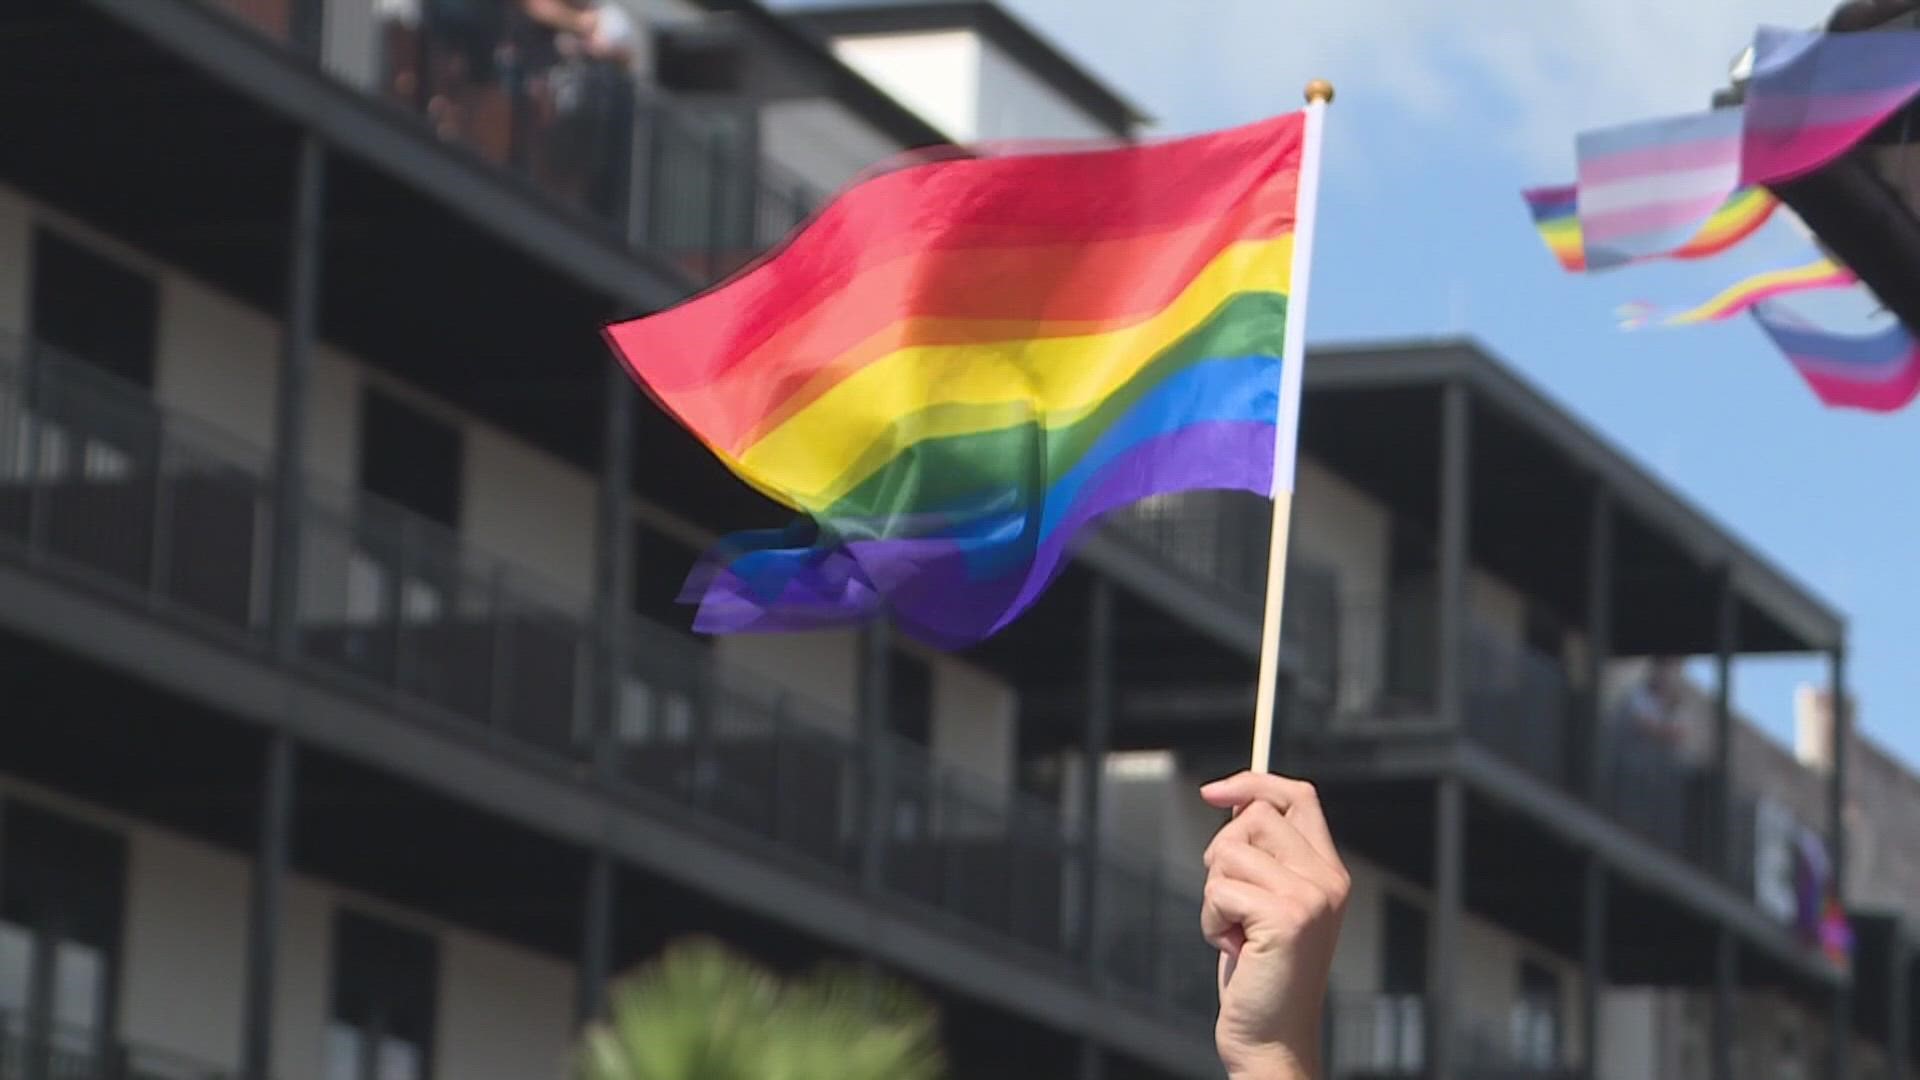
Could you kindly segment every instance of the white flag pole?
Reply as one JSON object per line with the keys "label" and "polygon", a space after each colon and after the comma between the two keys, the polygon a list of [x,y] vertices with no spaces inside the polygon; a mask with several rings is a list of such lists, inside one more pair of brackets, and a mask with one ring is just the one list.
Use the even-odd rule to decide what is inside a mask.
{"label": "white flag pole", "polygon": [[1282,354],[1282,365],[1273,472],[1273,511],[1259,665],[1251,767],[1256,774],[1269,771],[1277,696],[1278,677],[1302,379],[1305,357],[1305,328],[1321,166],[1325,110],[1335,94],[1331,83],[1316,79],[1306,87],[1305,128],[1296,203],[1296,219]]}

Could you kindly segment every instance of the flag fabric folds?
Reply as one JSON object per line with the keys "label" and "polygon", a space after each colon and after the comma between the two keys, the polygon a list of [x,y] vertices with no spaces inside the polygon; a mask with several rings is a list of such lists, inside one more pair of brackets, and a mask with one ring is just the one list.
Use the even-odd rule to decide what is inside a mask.
{"label": "flag fabric folds", "polygon": [[1758,303],[1750,314],[1786,357],[1821,401],[1828,406],[1879,412],[1899,411],[1920,394],[1920,343],[1897,321],[1873,335],[1844,335],[1817,328],[1794,316],[1776,301]]}
{"label": "flag fabric folds", "polygon": [[1691,241],[1741,185],[1741,109],[1729,108],[1581,133],[1577,140],[1577,212],[1589,270],[1601,270],[1677,251]]}
{"label": "flag fabric folds", "polygon": [[[1707,258],[1732,249],[1766,224],[1780,204],[1764,187],[1739,188],[1714,211],[1691,238],[1674,250],[1653,255],[1686,260]],[[1540,236],[1563,268],[1573,273],[1589,270],[1578,210],[1576,184],[1529,189],[1522,193]],[[1632,262],[1649,261],[1640,257]]]}
{"label": "flag fabric folds", "polygon": [[1104,513],[1149,496],[1208,487],[1272,495],[1306,115],[1295,114],[1226,132],[1139,146],[925,162],[875,176],[846,191],[781,249],[735,279],[672,310],[607,328],[608,341],[644,388],[744,480],[805,516],[792,528],[728,537],[697,565],[682,599],[700,604],[694,628],[711,634],[845,626],[885,613],[906,633],[940,647],[964,647],[1004,627],[1030,605],[1064,565],[1075,535]]}
{"label": "flag fabric folds", "polygon": [[1632,304],[1623,313],[1623,325],[1630,329],[1651,325],[1674,327],[1728,320],[1765,301],[1800,292],[1844,287],[1857,284],[1858,279],[1852,271],[1823,255],[1795,266],[1765,271],[1740,280],[1703,303],[1656,319],[1659,309],[1643,302]]}
{"label": "flag fabric folds", "polygon": [[1920,93],[1920,31],[1898,30],[1857,33],[1828,33],[1762,28],[1754,41],[1754,64],[1743,110],[1742,175],[1749,184],[1785,182],[1826,165],[1858,143]]}

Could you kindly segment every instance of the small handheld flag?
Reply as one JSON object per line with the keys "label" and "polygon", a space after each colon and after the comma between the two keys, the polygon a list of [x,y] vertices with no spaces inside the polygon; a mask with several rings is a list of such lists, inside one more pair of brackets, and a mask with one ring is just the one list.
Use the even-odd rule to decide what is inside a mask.
{"label": "small handheld flag", "polygon": [[885,614],[907,634],[940,647],[965,647],[1002,629],[1028,608],[1065,565],[1075,536],[1106,512],[1149,496],[1211,487],[1273,495],[1291,489],[1302,343],[1299,312],[1310,227],[1314,109],[1215,134],[1123,148],[927,161],[879,174],[851,187],[774,254],[733,280],[674,309],[607,328],[608,342],[645,389],[742,479],[806,517],[795,529],[729,537],[697,565],[682,599],[699,605],[694,628],[707,633],[773,632],[853,624]]}

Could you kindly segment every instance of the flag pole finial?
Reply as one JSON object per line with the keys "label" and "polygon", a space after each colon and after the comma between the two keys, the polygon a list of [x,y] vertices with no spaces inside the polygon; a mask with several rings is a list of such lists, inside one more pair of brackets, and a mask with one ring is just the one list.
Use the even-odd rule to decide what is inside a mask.
{"label": "flag pole finial", "polygon": [[1310,103],[1320,102],[1331,103],[1335,95],[1334,87],[1329,81],[1322,79],[1316,79],[1309,82],[1305,88],[1305,98]]}

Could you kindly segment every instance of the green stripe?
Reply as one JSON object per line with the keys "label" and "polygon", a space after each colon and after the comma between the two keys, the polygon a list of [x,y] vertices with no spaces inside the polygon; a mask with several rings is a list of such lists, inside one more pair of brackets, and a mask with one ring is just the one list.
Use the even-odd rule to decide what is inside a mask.
{"label": "green stripe", "polygon": [[[869,521],[966,505],[1048,487],[1071,469],[1116,419],[1172,374],[1203,360],[1279,354],[1284,334],[1287,298],[1279,292],[1250,292],[1230,297],[1201,325],[1162,351],[1136,375],[1092,410],[1071,423],[1047,428],[1026,409],[1004,405],[934,405],[902,417],[890,427],[891,437],[879,440],[847,470],[855,476],[879,464],[871,476],[815,517],[825,520]],[[976,417],[982,425],[1001,420],[993,429],[914,441],[914,433],[956,411]],[[1046,444],[1036,456],[1033,441],[1041,436]],[[1013,410],[1028,412],[1028,417],[1007,416]]]}

